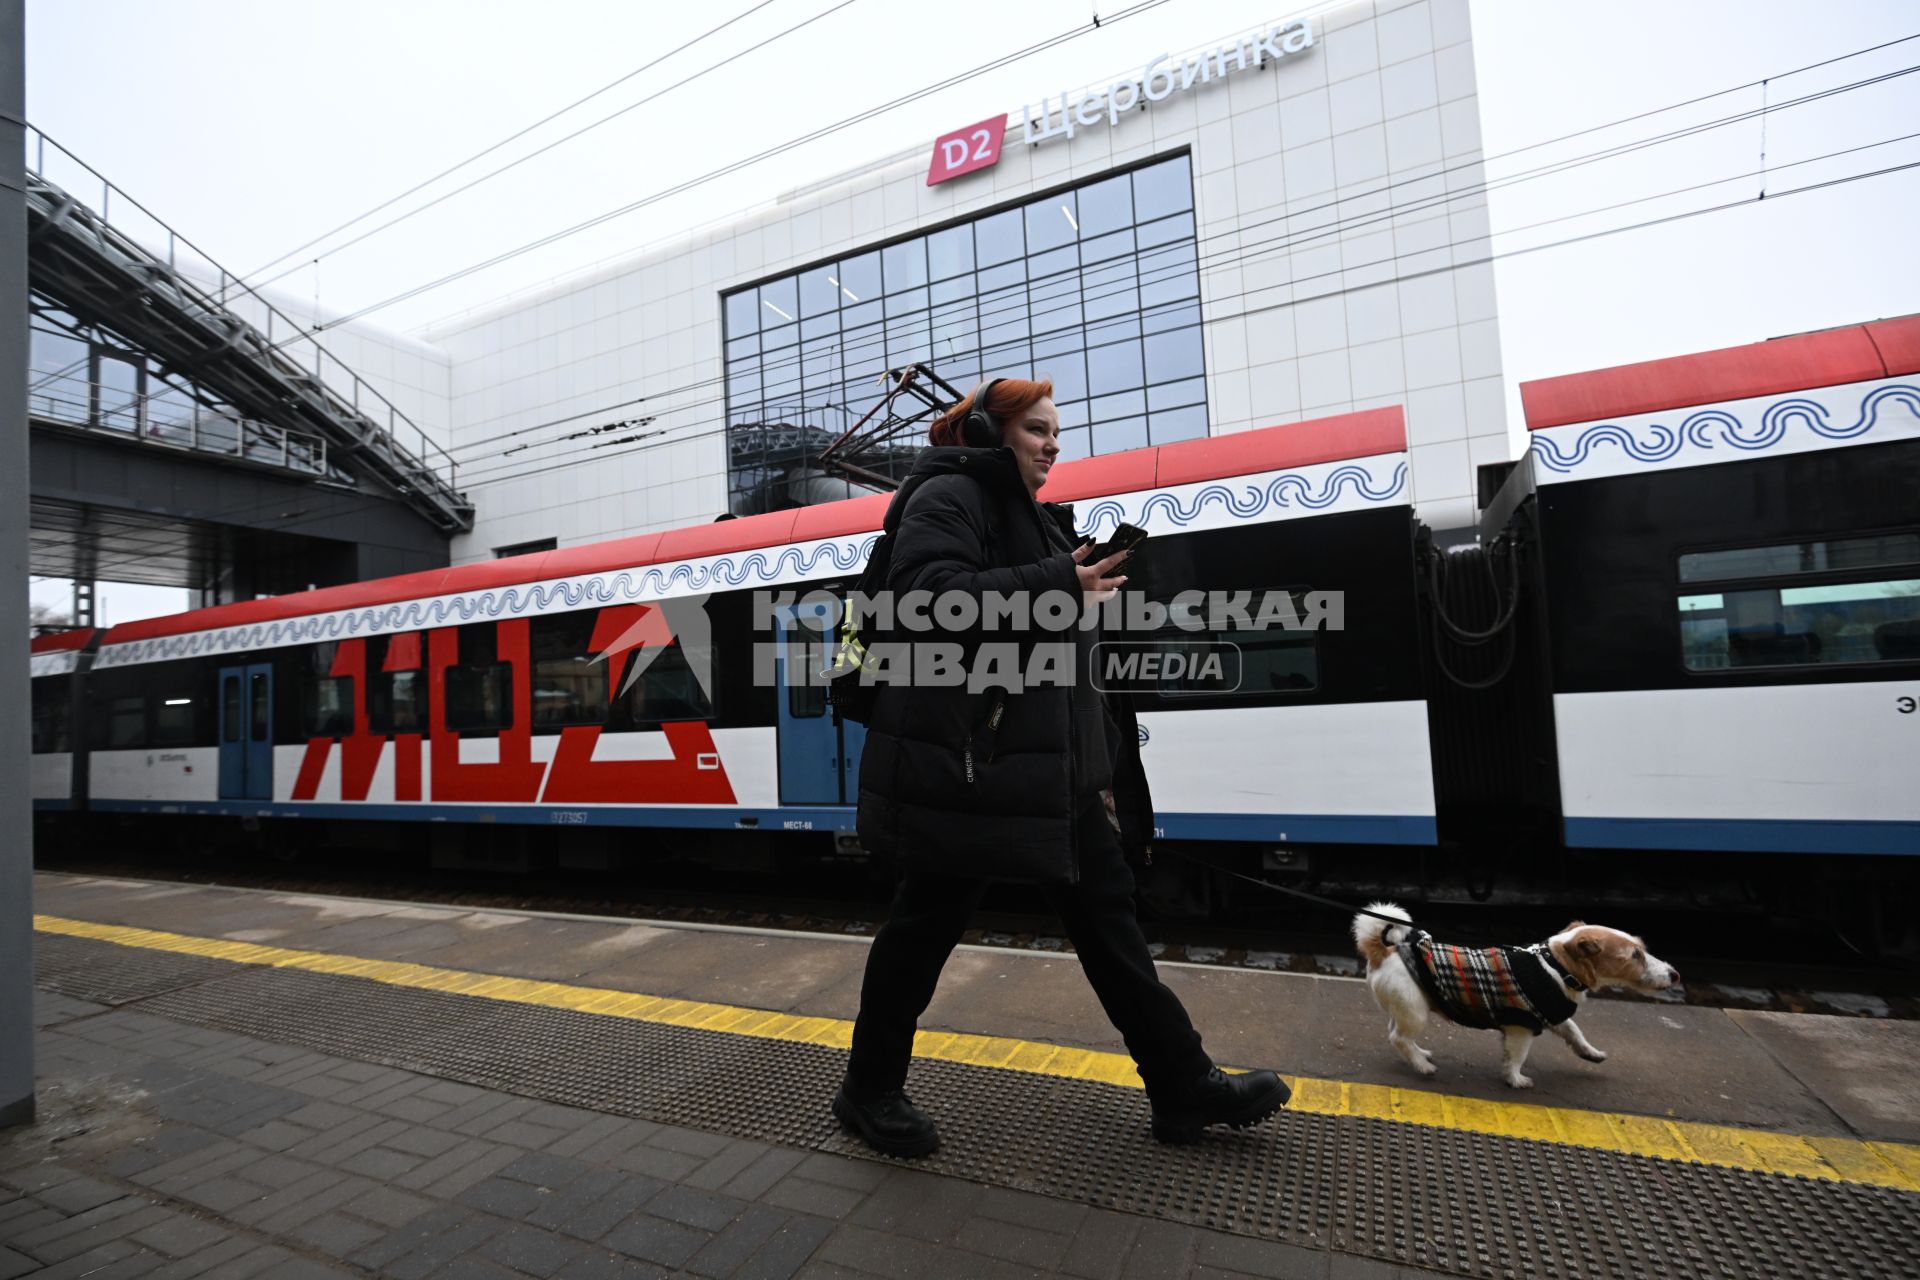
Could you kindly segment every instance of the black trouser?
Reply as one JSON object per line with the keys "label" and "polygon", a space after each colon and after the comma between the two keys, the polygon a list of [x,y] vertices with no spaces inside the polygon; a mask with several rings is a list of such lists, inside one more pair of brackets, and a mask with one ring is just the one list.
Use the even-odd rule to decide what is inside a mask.
{"label": "black trouser", "polygon": [[[1204,1074],[1211,1064],[1179,998],[1159,981],[1133,903],[1134,880],[1097,796],[1076,822],[1079,881],[1042,886],[1050,906],[1058,914],[1109,1020],[1119,1030],[1151,1093],[1179,1087]],[[903,1087],[918,1019],[930,1002],[941,971],[986,889],[987,882],[911,871],[901,878],[888,918],[871,945],[853,1037],[847,1087],[857,1095],[868,1096]]]}

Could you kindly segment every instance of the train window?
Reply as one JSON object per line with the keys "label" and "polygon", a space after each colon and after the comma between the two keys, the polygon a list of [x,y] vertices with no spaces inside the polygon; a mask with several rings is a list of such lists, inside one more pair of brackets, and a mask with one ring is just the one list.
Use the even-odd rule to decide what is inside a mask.
{"label": "train window", "polygon": [[826,714],[827,690],[813,675],[824,664],[821,657],[832,653],[829,621],[820,617],[801,615],[793,618],[786,629],[785,669],[782,674],[786,687],[789,716],[798,719],[816,718]]}
{"label": "train window", "polygon": [[352,677],[329,677],[315,680],[309,684],[305,704],[305,737],[346,737],[354,731],[354,682]]}
{"label": "train window", "polygon": [[154,730],[150,745],[162,747],[193,745],[195,740],[195,699],[188,695],[175,691],[161,694],[155,709]]}
{"label": "train window", "polygon": [[70,689],[68,679],[44,678],[31,681],[32,753],[66,752],[70,750]]}
{"label": "train window", "polygon": [[230,675],[222,679],[222,695],[223,701],[222,722],[224,726],[223,741],[238,742],[242,739],[242,715],[240,677]]}
{"label": "train window", "polygon": [[1920,533],[1888,534],[1681,554],[1678,563],[1678,581],[1689,583],[1778,577],[1869,569],[1900,565],[1920,564]]}
{"label": "train window", "polygon": [[269,675],[257,671],[249,677],[250,727],[250,740],[254,742],[270,741],[271,736],[271,680]]}
{"label": "train window", "polygon": [[537,659],[534,664],[532,699],[532,719],[536,729],[574,725],[603,725],[608,715],[608,664],[582,655],[566,657]]}
{"label": "train window", "polygon": [[445,671],[446,726],[452,732],[495,732],[512,726],[512,667],[505,663],[452,666]]}
{"label": "train window", "polygon": [[146,729],[146,700],[144,695],[135,694],[110,698],[106,704],[106,747],[111,748],[137,748],[145,745]]}
{"label": "train window", "polygon": [[372,731],[379,734],[426,733],[426,689],[423,673],[413,670],[377,673],[370,679],[368,695],[369,726]]}
{"label": "train window", "polygon": [[[1255,629],[1225,625],[1238,619],[1204,617],[1178,602],[1169,603],[1170,627],[1154,636],[1163,651],[1157,693],[1168,698],[1216,696],[1252,697],[1311,692],[1318,687],[1318,631],[1266,627]],[[1302,601],[1303,592],[1250,592],[1249,616],[1258,616],[1263,601],[1274,595],[1290,595],[1294,617],[1304,620],[1311,616]]]}
{"label": "train window", "polygon": [[1766,586],[1680,595],[1678,605],[1684,663],[1689,670],[1700,671],[1795,665],[1901,661],[1920,661],[1920,577],[1867,582]]}
{"label": "train window", "polygon": [[[713,717],[713,704],[708,692],[716,679],[713,647],[705,642],[688,647],[678,636],[669,646],[655,652],[652,662],[617,702],[627,723],[635,727],[681,720],[705,720]],[[704,668],[699,674],[707,678],[705,684],[696,674],[690,659]],[[636,655],[635,662],[645,655]]]}

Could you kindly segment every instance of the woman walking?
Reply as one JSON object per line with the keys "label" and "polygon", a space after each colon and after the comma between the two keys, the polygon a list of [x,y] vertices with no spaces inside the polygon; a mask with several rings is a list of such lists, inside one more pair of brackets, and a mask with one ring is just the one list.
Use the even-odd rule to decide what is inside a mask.
{"label": "woman walking", "polygon": [[[1153,822],[1129,707],[1118,723],[1088,677],[1093,632],[1077,627],[1057,641],[1076,646],[1074,680],[1007,692],[895,684],[881,686],[866,735],[860,777],[858,832],[868,849],[893,856],[903,871],[889,916],[870,947],[847,1075],[832,1105],[843,1126],[883,1153],[919,1157],[938,1148],[937,1126],[903,1092],[917,1020],[931,1000],[940,973],[991,878],[1037,882],[1062,922],[1107,1016],[1122,1036],[1147,1087],[1156,1139],[1193,1142],[1209,1124],[1254,1124],[1286,1104],[1289,1089],[1271,1070],[1228,1076],[1214,1067],[1177,996],[1159,982],[1133,907],[1134,882],[1122,847],[1144,846]],[[1120,554],[1092,564],[1075,537],[1070,510],[1036,500],[1059,451],[1057,415],[1049,382],[995,378],[939,417],[903,491],[886,587],[897,599],[907,591],[1039,596],[1053,590],[1096,604],[1118,591]]]}

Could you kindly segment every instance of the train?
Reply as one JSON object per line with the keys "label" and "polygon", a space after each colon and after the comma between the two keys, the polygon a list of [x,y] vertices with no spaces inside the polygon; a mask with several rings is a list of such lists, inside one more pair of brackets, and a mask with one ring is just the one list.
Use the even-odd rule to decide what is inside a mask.
{"label": "train", "polygon": [[[1254,878],[1360,891],[1590,899],[1627,885],[1680,887],[1690,901],[1754,897],[1820,910],[1870,933],[1896,928],[1914,900],[1920,814],[1920,314],[1522,384],[1529,447],[1517,462],[1484,469],[1477,536],[1441,537],[1415,516],[1406,416],[1393,406],[1056,464],[1041,498],[1073,505],[1082,532],[1099,538],[1126,521],[1151,534],[1128,586],[1163,602],[1185,591],[1340,593],[1340,628],[1204,634],[1237,647],[1242,667],[1233,689],[1168,676],[1135,691],[1139,740],[1156,804],[1156,851],[1155,887],[1171,911],[1219,912]],[[38,638],[32,643],[32,794],[46,838],[229,841],[272,852],[393,847],[457,866],[608,867],[669,855],[733,869],[810,856],[860,859],[854,809],[863,728],[839,717],[801,657],[830,625],[808,602],[849,589],[876,540],[889,496],[883,494]]]}

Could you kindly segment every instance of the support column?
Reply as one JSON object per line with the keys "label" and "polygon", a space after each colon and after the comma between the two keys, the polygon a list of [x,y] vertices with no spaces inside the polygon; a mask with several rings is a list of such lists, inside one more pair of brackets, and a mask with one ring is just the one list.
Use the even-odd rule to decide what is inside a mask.
{"label": "support column", "polygon": [[27,394],[27,270],[24,177],[24,0],[0,0],[0,599],[14,602],[0,610],[0,1126],[29,1122],[34,1115],[34,1032],[32,1016],[32,818],[28,779],[30,737],[28,628],[22,625],[28,597],[29,521]]}

